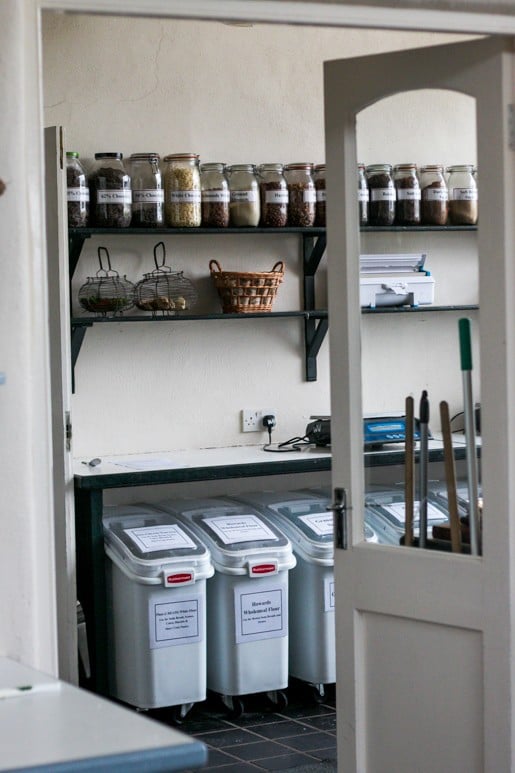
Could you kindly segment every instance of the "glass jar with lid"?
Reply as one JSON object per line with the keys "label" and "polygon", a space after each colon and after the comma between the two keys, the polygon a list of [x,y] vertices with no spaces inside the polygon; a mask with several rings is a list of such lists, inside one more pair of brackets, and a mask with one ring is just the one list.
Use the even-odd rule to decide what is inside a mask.
{"label": "glass jar with lid", "polygon": [[288,209],[288,225],[294,227],[309,227],[314,225],[316,212],[316,192],[312,174],[313,165],[310,163],[299,162],[288,164],[284,169],[284,173],[287,181],[289,198]]}
{"label": "glass jar with lid", "polygon": [[132,201],[131,178],[123,164],[123,154],[119,152],[95,153],[95,162],[88,179],[90,194],[90,211],[94,225],[100,227],[130,227],[132,214]]}
{"label": "glass jar with lid", "polygon": [[85,227],[88,225],[89,213],[89,190],[87,176],[85,171],[79,159],[79,153],[69,150],[66,154],[67,197],[68,227],[73,228]]}
{"label": "glass jar with lid", "polygon": [[314,166],[313,173],[313,178],[316,194],[315,217],[315,226],[324,227],[326,226],[326,168],[325,164],[319,164]]}
{"label": "glass jar with lid", "polygon": [[164,180],[165,198],[165,217],[166,225],[170,227],[199,227],[201,223],[201,189],[199,163],[199,155],[191,153],[169,154],[164,158],[165,166]]}
{"label": "glass jar with lid", "polygon": [[258,227],[260,220],[260,206],[259,185],[254,164],[239,164],[230,166],[228,170],[229,176],[230,200],[230,225],[237,227]]}
{"label": "glass jar with lid", "polygon": [[225,166],[222,162],[203,163],[200,168],[201,190],[201,204],[202,226],[218,228],[226,228],[229,224],[229,203],[230,197],[228,181],[225,174]]}
{"label": "glass jar with lid", "polygon": [[396,198],[395,187],[392,175],[392,166],[389,164],[376,164],[367,166],[366,171],[368,188],[370,197],[369,202],[369,224],[373,226],[389,226],[393,225],[395,218],[395,206]]}
{"label": "glass jar with lid", "polygon": [[364,163],[359,162],[358,165],[358,196],[359,222],[360,226],[368,225],[369,215],[369,192]]}
{"label": "glass jar with lid", "polygon": [[420,213],[421,193],[416,164],[412,163],[394,165],[393,175],[396,192],[396,211],[395,222],[400,225],[406,225],[408,226],[419,225],[421,217]]}
{"label": "glass jar with lid", "polygon": [[137,153],[130,156],[131,167],[132,189],[132,225],[143,227],[161,227],[164,223],[164,193],[160,168],[160,156],[156,153]]}
{"label": "glass jar with lid", "polygon": [[423,224],[444,226],[447,222],[448,216],[448,193],[447,184],[444,175],[442,164],[433,164],[421,167],[420,172],[421,202],[421,221]]}
{"label": "glass jar with lid", "polygon": [[264,163],[258,169],[260,193],[261,217],[261,225],[264,227],[285,227],[287,224],[288,210],[288,189],[286,180],[283,173],[283,165],[279,163]]}
{"label": "glass jar with lid", "polygon": [[452,225],[476,225],[478,217],[478,192],[476,180],[473,175],[473,165],[458,165],[449,167],[447,171],[449,175],[447,184],[449,192],[449,220]]}

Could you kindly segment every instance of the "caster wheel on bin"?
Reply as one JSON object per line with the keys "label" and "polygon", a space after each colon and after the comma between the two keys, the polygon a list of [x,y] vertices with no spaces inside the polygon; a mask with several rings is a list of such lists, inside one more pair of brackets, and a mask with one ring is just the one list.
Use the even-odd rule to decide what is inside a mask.
{"label": "caster wheel on bin", "polygon": [[193,706],[193,703],[184,704],[171,707],[171,718],[174,723],[178,725],[182,724],[186,716]]}
{"label": "caster wheel on bin", "polygon": [[285,692],[281,690],[271,691],[267,693],[267,697],[271,704],[274,709],[275,710],[280,712],[287,708],[288,704],[288,700],[287,696]]}
{"label": "caster wheel on bin", "polygon": [[244,705],[243,701],[240,697],[236,696],[222,696],[222,701],[224,705],[228,711],[228,715],[230,719],[238,719],[243,715],[244,711]]}
{"label": "caster wheel on bin", "polygon": [[323,703],[326,695],[325,690],[324,684],[319,684],[317,685],[311,685],[311,693],[314,701],[319,704]]}

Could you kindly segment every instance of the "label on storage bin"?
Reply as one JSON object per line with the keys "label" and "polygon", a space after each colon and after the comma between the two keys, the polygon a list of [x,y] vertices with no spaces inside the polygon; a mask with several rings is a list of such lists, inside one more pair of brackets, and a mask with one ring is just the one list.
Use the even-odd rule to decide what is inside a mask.
{"label": "label on storage bin", "polygon": [[150,599],[149,606],[149,628],[150,648],[153,649],[188,644],[201,641],[203,637],[202,624],[202,597],[192,595],[190,598],[167,602]]}
{"label": "label on storage bin", "polygon": [[249,592],[236,588],[235,593],[235,629],[236,643],[240,643],[262,639],[275,638],[286,636],[288,628],[287,609],[287,599],[284,588],[270,585],[266,588],[255,592]]}
{"label": "label on storage bin", "polygon": [[324,579],[324,612],[329,612],[335,610],[335,584],[334,577]]}
{"label": "label on storage bin", "polygon": [[142,552],[147,553],[166,550],[172,550],[184,548],[191,549],[195,549],[196,545],[190,537],[177,525],[173,524],[163,525],[125,529],[124,531],[133,542]]}
{"label": "label on storage bin", "polygon": [[333,533],[333,516],[332,512],[323,512],[319,513],[309,514],[298,517],[302,521],[318,536],[325,536]]}
{"label": "label on storage bin", "polygon": [[276,535],[256,516],[252,514],[244,514],[233,516],[221,516],[210,518],[206,518],[204,521],[217,535],[223,543],[228,545],[241,542],[271,540],[277,540]]}

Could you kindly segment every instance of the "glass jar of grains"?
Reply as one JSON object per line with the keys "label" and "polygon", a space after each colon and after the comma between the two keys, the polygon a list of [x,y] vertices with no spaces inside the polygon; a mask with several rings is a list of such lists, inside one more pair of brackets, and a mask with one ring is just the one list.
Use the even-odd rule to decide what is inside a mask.
{"label": "glass jar of grains", "polygon": [[100,227],[109,227],[113,228],[130,226],[132,214],[132,201],[131,178],[125,169],[123,163],[123,154],[118,152],[95,153],[95,163],[88,178],[90,193],[90,211],[94,225]]}
{"label": "glass jar of grains", "polygon": [[139,153],[131,155],[132,201],[132,225],[139,227],[161,227],[164,223],[164,193],[160,168],[160,156],[156,153]]}
{"label": "glass jar of grains", "polygon": [[420,173],[421,201],[421,221],[423,224],[444,226],[447,222],[448,214],[448,190],[443,171],[443,166],[440,164],[421,166]]}
{"label": "glass jar of grains", "polygon": [[166,225],[170,227],[199,227],[201,223],[201,189],[199,165],[199,155],[191,153],[169,154],[164,158],[165,166],[164,184],[165,194],[165,215]]}
{"label": "glass jar of grains", "polygon": [[259,177],[261,216],[261,225],[264,227],[285,227],[287,224],[288,208],[288,190],[286,180],[283,174],[283,165],[279,163],[264,163],[258,169]]}
{"label": "glass jar of grains", "polygon": [[325,164],[315,165],[313,172],[313,178],[316,194],[315,217],[315,226],[324,227],[326,226],[326,168]]}
{"label": "glass jar of grains", "polygon": [[393,225],[395,218],[395,205],[396,197],[395,188],[392,175],[392,168],[390,164],[375,164],[367,166],[366,171],[370,197],[369,204],[369,224],[373,226],[389,226]]}
{"label": "glass jar of grains", "polygon": [[360,226],[368,225],[369,215],[369,192],[365,169],[365,165],[362,163],[358,163],[358,196],[359,222]]}
{"label": "glass jar of grains", "polygon": [[258,227],[260,220],[260,206],[259,185],[254,165],[250,164],[238,164],[229,167],[230,208],[230,225],[237,227]]}
{"label": "glass jar of grains", "polygon": [[460,165],[458,166],[452,166],[447,169],[449,176],[448,180],[449,200],[449,220],[452,225],[476,225],[478,217],[478,192],[476,180],[473,175],[473,165]]}
{"label": "glass jar of grains", "polygon": [[229,186],[224,170],[226,166],[222,163],[214,162],[202,164],[200,168],[201,192],[202,225],[206,227],[225,228],[229,226],[229,203],[230,199]]}
{"label": "glass jar of grains", "polygon": [[285,166],[284,171],[288,186],[289,201],[288,206],[288,225],[294,227],[309,227],[314,225],[316,210],[316,192],[314,182],[312,176],[312,164],[308,163],[293,163]]}
{"label": "glass jar of grains", "polygon": [[406,225],[410,226],[420,224],[421,217],[420,213],[421,193],[417,172],[417,166],[413,163],[395,165],[393,174],[396,193],[396,209],[395,222],[400,225]]}
{"label": "glass jar of grains", "polygon": [[79,153],[71,151],[66,153],[67,196],[68,227],[72,228],[85,227],[88,225],[89,212],[89,190],[86,173],[79,160]]}

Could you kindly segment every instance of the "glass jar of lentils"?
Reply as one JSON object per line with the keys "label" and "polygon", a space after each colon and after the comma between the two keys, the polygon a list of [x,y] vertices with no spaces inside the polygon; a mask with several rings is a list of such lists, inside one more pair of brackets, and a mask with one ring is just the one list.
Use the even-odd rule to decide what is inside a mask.
{"label": "glass jar of lentils", "polygon": [[473,175],[473,165],[458,165],[447,168],[449,175],[447,184],[449,193],[449,220],[452,225],[476,225],[478,218],[478,193],[477,182]]}
{"label": "glass jar of lentils", "polygon": [[312,174],[312,164],[308,163],[293,163],[285,166],[284,171],[288,186],[289,201],[288,204],[288,225],[294,227],[309,227],[314,225],[316,212],[316,192]]}
{"label": "glass jar of lentils", "polygon": [[94,225],[100,227],[118,228],[130,226],[132,215],[132,202],[131,179],[123,164],[123,154],[118,152],[95,153],[95,163],[88,178],[90,193],[90,211]]}
{"label": "glass jar of lentils", "polygon": [[165,166],[164,182],[165,196],[165,217],[166,225],[170,227],[199,227],[201,223],[201,189],[199,163],[199,155],[191,153],[169,154],[164,158]]}
{"label": "glass jar of lentils", "polygon": [[358,196],[359,222],[360,226],[367,225],[369,220],[369,192],[364,163],[358,163]]}
{"label": "glass jar of lentils", "polygon": [[260,193],[261,217],[261,225],[264,227],[285,227],[287,224],[288,210],[288,190],[286,180],[283,173],[283,165],[279,163],[264,163],[258,169]]}
{"label": "glass jar of lentils", "polygon": [[393,225],[395,218],[395,203],[396,199],[395,188],[392,173],[392,168],[390,164],[376,164],[367,166],[366,170],[367,180],[370,195],[369,206],[369,224],[373,226],[389,226]]}
{"label": "glass jar of lentils", "polygon": [[236,227],[258,227],[260,220],[260,204],[259,185],[254,165],[250,164],[238,164],[229,167],[230,208],[230,225]]}
{"label": "glass jar of lentils", "polygon": [[164,193],[160,168],[160,156],[156,153],[140,153],[131,155],[132,201],[132,226],[143,227],[159,227],[164,225]]}
{"label": "glass jar of lentils", "polygon": [[396,209],[395,222],[400,225],[419,225],[421,218],[420,210],[421,198],[421,191],[418,177],[416,164],[412,163],[395,165],[393,174],[396,193]]}
{"label": "glass jar of lentils", "polygon": [[441,163],[422,166],[420,172],[421,202],[421,223],[429,225],[437,225],[442,226],[446,225],[448,217],[448,190]]}
{"label": "glass jar of lentils", "polygon": [[201,190],[201,202],[202,226],[217,228],[226,228],[229,224],[229,203],[230,199],[229,186],[224,170],[225,164],[218,162],[202,164],[200,168]]}
{"label": "glass jar of lentils", "polygon": [[313,178],[316,194],[315,217],[315,226],[324,227],[326,226],[326,168],[325,164],[315,165],[313,172]]}
{"label": "glass jar of lentils", "polygon": [[72,228],[86,227],[88,225],[89,211],[89,189],[86,173],[79,159],[79,153],[70,150],[66,155],[67,197],[68,226]]}

